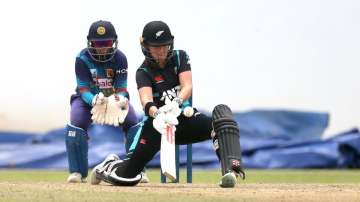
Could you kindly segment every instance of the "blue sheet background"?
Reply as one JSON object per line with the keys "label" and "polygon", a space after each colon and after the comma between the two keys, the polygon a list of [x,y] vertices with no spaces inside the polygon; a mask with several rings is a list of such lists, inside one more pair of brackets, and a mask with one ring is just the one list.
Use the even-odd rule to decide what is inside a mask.
{"label": "blue sheet background", "polygon": [[[321,137],[329,122],[329,115],[325,113],[303,112],[280,110],[256,110],[242,113],[234,113],[235,118],[239,125],[241,133],[241,145],[243,157],[243,162],[246,168],[360,168],[360,134],[358,129],[352,129],[329,139],[323,140]],[[45,134],[0,132],[0,168],[24,168],[67,169],[67,158],[65,149],[63,128],[50,131]],[[124,136],[120,129],[108,126],[93,125],[89,130],[89,165],[92,166],[104,159],[107,154],[116,153],[123,157],[125,155]],[[201,143],[193,144],[193,167],[210,168],[219,168],[219,163],[213,150],[211,141],[206,141]],[[186,161],[186,146],[180,146],[180,162],[183,166]],[[147,167],[159,167],[159,154],[149,163]]]}

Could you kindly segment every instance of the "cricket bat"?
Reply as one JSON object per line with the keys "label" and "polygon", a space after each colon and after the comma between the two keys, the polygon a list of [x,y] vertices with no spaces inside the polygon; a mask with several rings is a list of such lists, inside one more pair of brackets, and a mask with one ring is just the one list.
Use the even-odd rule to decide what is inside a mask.
{"label": "cricket bat", "polygon": [[165,134],[162,134],[161,140],[160,159],[162,173],[169,179],[172,181],[176,181],[176,169],[175,148],[175,134],[173,129],[174,127],[170,125],[167,125]]}

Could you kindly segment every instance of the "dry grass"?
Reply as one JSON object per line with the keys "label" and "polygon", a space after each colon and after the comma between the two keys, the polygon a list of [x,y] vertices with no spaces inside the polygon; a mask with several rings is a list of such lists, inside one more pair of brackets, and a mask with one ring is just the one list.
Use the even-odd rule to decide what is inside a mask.
{"label": "dry grass", "polygon": [[105,183],[95,186],[88,184],[71,184],[56,182],[57,183],[41,182],[28,183],[14,182],[0,182],[0,201],[61,201],[125,201],[201,201],[268,201],[325,201],[329,202],[336,201],[360,201],[360,186],[356,184],[333,184],[329,185],[323,184],[263,184],[259,183],[243,184],[238,184],[234,189],[223,189],[213,184],[163,184],[157,183],[141,184],[135,187],[121,187],[111,186]]}
{"label": "dry grass", "polygon": [[[92,202],[115,201],[140,201],[144,202],[153,201],[158,201],[162,202],[183,201],[191,202],[198,201],[244,201],[248,202],[257,201],[297,201],[301,202],[306,201],[347,201],[360,201],[360,176],[358,170],[247,170],[247,180],[243,181],[239,181],[238,185],[232,189],[223,189],[218,187],[216,183],[219,179],[219,170],[194,170],[194,184],[163,184],[159,183],[159,170],[148,170],[147,172],[151,180],[150,184],[140,184],[134,187],[121,187],[111,186],[105,183],[95,186],[88,184],[70,184],[64,183],[68,172],[60,171],[38,170],[0,170],[0,201],[8,202],[17,201],[22,202],[39,201],[43,202],[62,201],[83,201]],[[181,176],[182,182],[186,179],[182,171]]]}

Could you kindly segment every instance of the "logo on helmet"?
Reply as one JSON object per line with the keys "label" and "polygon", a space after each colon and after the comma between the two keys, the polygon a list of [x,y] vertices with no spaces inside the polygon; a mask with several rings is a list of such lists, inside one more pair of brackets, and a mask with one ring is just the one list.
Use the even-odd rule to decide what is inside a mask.
{"label": "logo on helmet", "polygon": [[156,32],[155,36],[156,34],[156,38],[160,37],[164,32],[163,30]]}
{"label": "logo on helmet", "polygon": [[106,27],[100,26],[97,28],[97,34],[100,35],[104,35],[106,31],[105,28]]}

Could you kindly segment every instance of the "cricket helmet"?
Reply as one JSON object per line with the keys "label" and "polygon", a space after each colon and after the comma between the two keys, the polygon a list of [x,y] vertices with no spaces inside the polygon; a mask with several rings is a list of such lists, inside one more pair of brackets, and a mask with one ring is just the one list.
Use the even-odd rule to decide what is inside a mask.
{"label": "cricket helmet", "polygon": [[153,47],[164,46],[169,46],[168,54],[167,55],[167,59],[171,58],[173,54],[174,42],[174,37],[171,33],[170,29],[167,24],[161,21],[151,21],[145,25],[142,35],[140,38],[140,42],[142,51],[146,59],[150,62],[156,62],[152,56],[149,50],[149,46],[155,46]]}
{"label": "cricket helmet", "polygon": [[101,20],[95,22],[90,26],[87,38],[87,45],[88,51],[92,59],[98,62],[106,62],[111,60],[114,56],[116,52],[118,43],[117,36],[115,29],[111,22],[107,21],[103,21]]}

